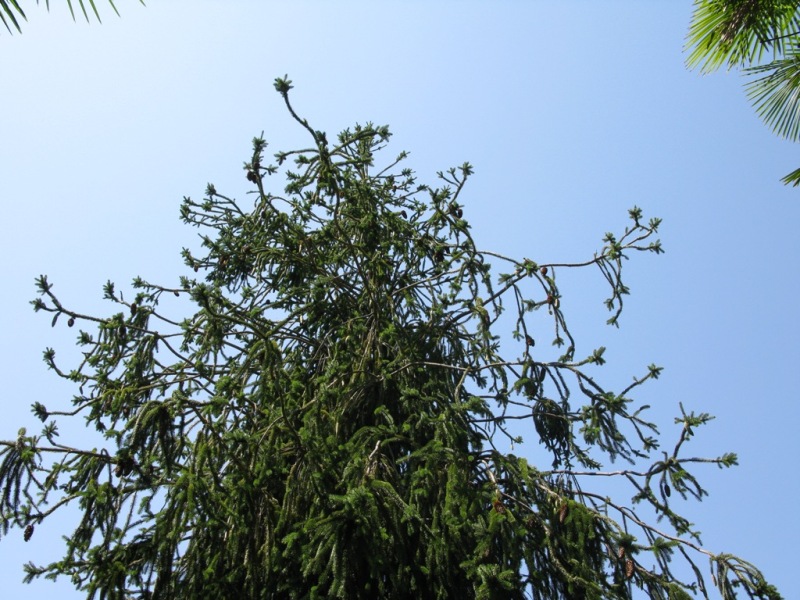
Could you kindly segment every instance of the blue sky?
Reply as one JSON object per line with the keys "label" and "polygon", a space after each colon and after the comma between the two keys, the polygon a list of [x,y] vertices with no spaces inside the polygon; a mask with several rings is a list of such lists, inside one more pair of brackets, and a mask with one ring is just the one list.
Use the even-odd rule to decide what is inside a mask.
{"label": "blue sky", "polygon": [[[0,34],[4,117],[0,119],[1,245],[5,281],[0,299],[0,329],[5,333],[0,369],[5,388],[0,439],[14,438],[19,427],[37,430],[30,403],[66,406],[75,390],[46,370],[40,352],[49,345],[65,358],[75,355],[73,331],[31,311],[35,277],[46,272],[62,300],[86,313],[107,314],[100,287],[110,278],[124,290],[135,275],[167,284],[185,273],[178,251],[194,243],[196,232],[178,222],[178,207],[183,196],[200,197],[208,181],[227,194],[241,198],[248,188],[242,169],[253,136],[263,133],[274,151],[306,142],[272,87],[273,78],[288,74],[295,84],[294,105],[315,127],[332,133],[358,122],[388,123],[394,133],[389,155],[406,149],[421,181],[433,181],[436,171],[470,161],[476,172],[464,194],[465,214],[481,247],[542,262],[583,260],[599,248],[604,232],[621,230],[633,204],[664,220],[660,236],[667,254],[635,256],[626,266],[631,292],[619,331],[606,327],[599,272],[566,275],[564,306],[582,353],[605,344],[609,363],[597,376],[622,386],[653,362],[666,368],[662,378],[639,391],[662,427],[667,448],[674,442],[677,404],[718,417],[689,444],[696,455],[740,454],[739,468],[700,472],[710,498],[685,508],[711,551],[729,551],[757,564],[788,598],[800,597],[792,542],[798,535],[795,431],[800,417],[794,371],[800,359],[796,305],[800,192],[778,182],[800,162],[796,147],[772,135],[749,107],[736,72],[704,76],[685,70],[682,48],[691,13],[691,1],[523,2],[213,2],[209,0],[119,1],[120,19],[100,0],[103,24],[72,23],[63,2],[52,2],[50,14],[31,3],[23,35]],[[17,531],[0,542],[0,590],[8,598],[79,598],[67,581],[21,585],[21,564],[55,559],[69,520],[42,526],[26,545]],[[81,429],[61,424],[65,441],[91,443]],[[542,455],[531,438],[530,455]]]}

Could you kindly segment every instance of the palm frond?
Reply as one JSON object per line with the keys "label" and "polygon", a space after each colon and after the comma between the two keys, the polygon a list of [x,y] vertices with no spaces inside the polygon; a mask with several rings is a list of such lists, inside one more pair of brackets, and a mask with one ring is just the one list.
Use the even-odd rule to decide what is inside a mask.
{"label": "palm frond", "polygon": [[800,167],[788,174],[788,175],[781,179],[781,182],[787,185],[791,185],[796,188],[800,183]]}
{"label": "palm frond", "polygon": [[696,0],[694,11],[684,50],[690,52],[686,62],[689,68],[700,67],[701,72],[709,73],[726,64],[731,68],[759,62],[766,53],[772,53],[776,57],[782,56],[787,44],[800,38],[800,3],[796,0]]}
{"label": "palm frond", "polygon": [[[84,0],[78,0],[79,5],[85,19],[88,23],[90,21],[88,12]],[[89,0],[89,4],[98,22],[102,22],[100,15],[95,4],[94,0]],[[68,6],[74,21],[75,19],[75,12],[74,12],[72,0],[67,0]],[[108,0],[117,15],[120,16],[114,4],[113,0]]]}
{"label": "palm frond", "polygon": [[15,14],[14,9],[25,21],[26,19],[25,13],[19,5],[16,0],[0,0],[0,19],[10,34],[13,33],[9,25],[9,23],[15,27],[18,32],[21,32],[20,26]]}
{"label": "palm frond", "polygon": [[758,114],[775,133],[792,141],[800,141],[800,47],[793,47],[784,57],[768,64],[749,68],[746,73],[762,75],[746,85],[747,96],[753,104]]}
{"label": "palm frond", "polygon": [[[21,32],[21,29],[18,17],[22,17],[23,21],[28,19],[16,0],[0,0],[0,21],[5,26],[9,33],[13,33],[11,25],[17,32]],[[98,22],[102,22],[95,0],[77,0],[77,5],[88,23],[90,20],[90,8]],[[73,0],[66,0],[70,12],[74,21],[76,18],[76,11],[74,5]],[[108,2],[117,16],[121,16],[115,4],[114,0],[108,0]],[[50,4],[49,0],[45,0],[45,6],[49,12]],[[145,5],[144,0],[139,0],[140,4]],[[40,0],[36,0],[38,5]]]}

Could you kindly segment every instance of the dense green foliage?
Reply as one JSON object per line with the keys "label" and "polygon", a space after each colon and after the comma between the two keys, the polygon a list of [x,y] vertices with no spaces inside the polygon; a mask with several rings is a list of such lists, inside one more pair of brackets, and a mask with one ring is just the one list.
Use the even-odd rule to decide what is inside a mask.
{"label": "dense green foliage", "polygon": [[[800,2],[781,0],[697,0],[686,47],[690,52],[687,63],[691,67],[700,67],[702,72],[711,72],[724,65],[731,67],[742,67],[751,78],[746,87],[748,96],[753,103],[759,115],[777,134],[795,142],[800,141]],[[782,180],[787,184],[800,185],[800,169],[796,169]]]}
{"label": "dense green foliage", "polygon": [[[440,188],[419,184],[401,159],[380,163],[390,133],[385,127],[357,126],[330,142],[295,113],[288,99],[290,81],[275,81],[291,115],[309,133],[309,148],[276,154],[274,164],[265,163],[266,141],[257,137],[244,172],[253,189],[249,202],[239,202],[208,186],[204,201],[184,200],[181,217],[202,231],[202,252],[183,251],[189,275],[170,287],[135,279],[135,296],[128,299],[109,281],[104,296],[121,311],[101,318],[83,314],[63,305],[44,276],[33,308],[53,314],[53,325],[77,326],[84,359],[75,369],[62,370],[48,348],[46,364],[80,388],[69,410],[34,404],[43,432],[0,443],[2,535],[19,528],[28,540],[56,512],[70,505],[78,521],[61,560],[46,566],[27,565],[28,578],[67,576],[90,597],[109,598],[630,598],[641,588],[654,598],[685,598],[690,591],[711,589],[695,560],[705,555],[721,596],[780,597],[753,566],[733,556],[703,551],[691,524],[673,510],[672,496],[700,498],[706,493],[689,470],[698,463],[733,466],[735,455],[704,459],[682,456],[684,442],[712,417],[681,412],[681,437],[661,453],[656,429],[631,393],[661,372],[655,365],[618,393],[606,389],[595,379],[603,361],[603,347],[579,357],[563,311],[557,274],[568,269],[598,269],[609,285],[610,324],[617,325],[627,288],[622,281],[622,262],[636,251],[659,253],[658,219],[645,220],[637,207],[621,235],[605,234],[603,249],[582,264],[538,263],[476,249],[461,195],[472,169],[469,163],[441,174]],[[96,432],[98,448],[84,449],[61,444],[55,419],[81,416]],[[595,474],[630,482],[632,502],[613,500],[585,486]],[[547,459],[540,465],[506,450],[522,444],[520,434],[538,441]],[[688,560],[689,582],[673,571],[673,558]],[[602,462],[628,460],[632,468],[606,473]],[[664,519],[660,529],[640,516],[642,507]],[[287,182],[281,193],[269,184],[282,173]],[[182,321],[168,315],[188,307],[194,312]],[[553,331],[553,345],[539,343],[546,329]]]}

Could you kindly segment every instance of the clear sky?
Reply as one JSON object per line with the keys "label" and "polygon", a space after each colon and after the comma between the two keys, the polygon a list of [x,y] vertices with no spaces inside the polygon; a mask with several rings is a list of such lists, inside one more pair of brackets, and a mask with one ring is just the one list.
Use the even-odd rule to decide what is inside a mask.
{"label": "clear sky", "polygon": [[[47,371],[40,354],[49,345],[63,357],[74,356],[74,331],[33,313],[34,277],[46,272],[63,302],[87,313],[110,314],[114,309],[101,301],[103,282],[112,278],[123,291],[136,274],[167,285],[186,273],[178,252],[194,242],[196,232],[178,222],[178,207],[183,196],[201,197],[208,181],[227,195],[242,197],[249,188],[241,165],[249,158],[251,138],[262,132],[275,151],[307,142],[272,87],[273,78],[287,74],[295,82],[294,105],[316,128],[334,133],[357,122],[388,124],[394,132],[389,153],[408,150],[420,180],[432,182],[436,172],[469,160],[476,172],[464,195],[465,214],[481,247],[542,262],[586,259],[600,246],[603,233],[623,228],[631,205],[663,219],[664,256],[638,255],[626,265],[631,292],[619,330],[607,328],[598,271],[570,275],[564,305],[582,354],[601,344],[608,347],[604,381],[625,384],[652,362],[665,367],[663,377],[638,393],[662,427],[666,449],[675,443],[677,404],[718,417],[688,445],[698,456],[738,452],[741,466],[724,472],[711,467],[699,473],[711,497],[685,508],[710,550],[736,553],[757,564],[788,599],[800,597],[794,546],[799,534],[796,431],[800,417],[797,387],[800,323],[797,316],[800,191],[780,185],[779,178],[800,165],[797,148],[771,134],[750,109],[736,72],[704,76],[685,70],[682,49],[691,13],[691,1],[517,2],[426,1],[296,2],[181,0],[117,0],[122,19],[98,0],[104,24],[72,23],[63,1],[53,0],[50,14],[30,1],[22,35],[0,34],[3,116],[0,120],[0,249],[4,279],[0,301],[0,376],[5,384],[0,439],[12,439],[21,425],[39,431],[30,403],[66,407],[75,390]],[[43,563],[60,556],[59,535],[70,532],[67,520],[40,527],[27,545],[16,530],[0,542],[0,592],[4,598],[79,598],[67,580],[21,585],[23,562]],[[79,445],[84,432],[61,423],[64,441]],[[531,435],[530,455],[542,456]]]}

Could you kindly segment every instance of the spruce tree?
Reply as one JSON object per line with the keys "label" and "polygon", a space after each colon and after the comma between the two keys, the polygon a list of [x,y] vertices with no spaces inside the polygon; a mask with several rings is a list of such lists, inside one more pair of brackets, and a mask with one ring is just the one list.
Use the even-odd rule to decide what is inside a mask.
{"label": "spruce tree", "polygon": [[[630,222],[619,235],[606,234],[599,252],[580,264],[543,263],[478,250],[471,235],[461,194],[473,168],[468,164],[440,173],[437,186],[421,184],[400,156],[387,161],[381,152],[391,136],[386,126],[358,125],[330,141],[295,112],[289,100],[290,81],[278,78],[275,85],[292,117],[308,133],[309,148],[266,156],[266,141],[257,137],[244,173],[253,192],[244,203],[208,187],[203,201],[183,200],[181,219],[201,230],[202,252],[183,251],[188,274],[169,286],[135,278],[133,297],[108,282],[103,295],[115,307],[109,316],[89,316],[64,305],[45,276],[39,279],[35,310],[53,314],[53,325],[77,326],[83,360],[63,370],[51,348],[44,352],[47,365],[78,388],[71,407],[32,405],[44,425],[41,433],[1,443],[0,478],[3,536],[19,528],[27,540],[58,511],[77,516],[62,559],[46,566],[26,565],[27,578],[66,576],[90,598],[529,598],[602,599],[691,597],[692,592],[732,597],[780,598],[755,567],[737,557],[704,550],[691,524],[673,509],[672,497],[701,498],[705,493],[692,471],[704,462],[728,468],[737,462],[733,453],[709,460],[683,456],[684,444],[711,416],[680,411],[681,437],[664,445],[634,394],[662,370],[653,364],[623,390],[610,391],[598,379],[604,348],[580,356],[563,311],[557,274],[568,269],[599,269],[608,284],[609,323],[617,325],[628,290],[622,279],[623,261],[636,252],[661,253],[657,219],[645,220],[639,207],[629,210]],[[615,475],[630,484],[633,498],[613,499],[586,487],[610,460],[631,463]],[[56,419],[85,419],[102,444],[94,450],[70,446],[59,439]],[[548,456],[541,465],[508,451],[521,446],[520,431]],[[193,312],[183,320],[172,315],[189,305]],[[550,321],[553,340],[537,324]],[[655,510],[655,524],[639,515]]]}

